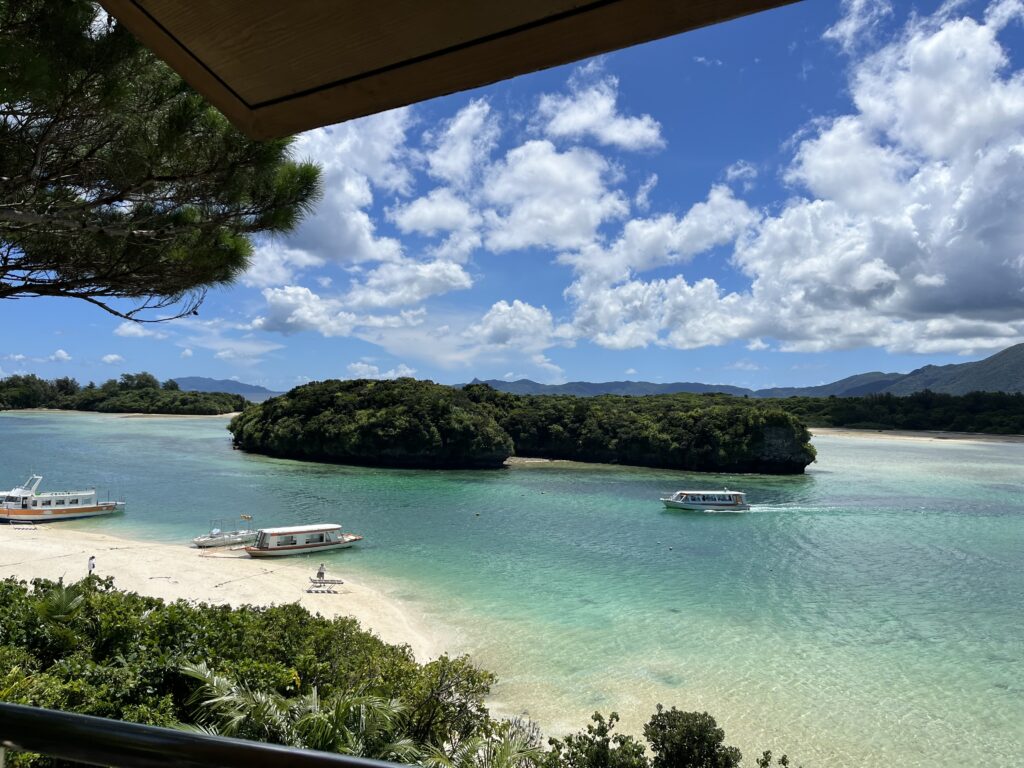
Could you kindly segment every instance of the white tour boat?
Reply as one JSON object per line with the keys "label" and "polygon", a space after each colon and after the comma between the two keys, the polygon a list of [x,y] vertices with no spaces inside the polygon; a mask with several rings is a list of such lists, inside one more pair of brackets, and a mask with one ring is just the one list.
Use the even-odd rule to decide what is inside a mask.
{"label": "white tour boat", "polygon": [[726,488],[720,491],[716,490],[681,490],[668,497],[662,497],[661,500],[667,508],[693,511],[716,512],[736,512],[749,510],[750,506],[745,502],[745,493],[732,491]]}
{"label": "white tour boat", "polygon": [[193,545],[199,548],[206,548],[245,544],[255,541],[259,532],[251,526],[252,516],[244,514],[239,516],[244,523],[234,530],[223,530],[227,526],[222,521],[212,520],[209,533],[192,539]]}
{"label": "white tour boat", "polygon": [[125,501],[98,500],[96,488],[78,491],[38,491],[43,476],[33,475],[21,486],[15,487],[0,498],[0,520],[11,522],[40,522],[56,520],[65,520],[101,516],[123,511],[125,507]]}
{"label": "white tour boat", "polygon": [[360,535],[342,532],[341,526],[336,524],[321,523],[309,525],[281,527],[260,529],[254,544],[244,548],[251,557],[268,557],[300,554],[352,547],[353,543],[363,539]]}

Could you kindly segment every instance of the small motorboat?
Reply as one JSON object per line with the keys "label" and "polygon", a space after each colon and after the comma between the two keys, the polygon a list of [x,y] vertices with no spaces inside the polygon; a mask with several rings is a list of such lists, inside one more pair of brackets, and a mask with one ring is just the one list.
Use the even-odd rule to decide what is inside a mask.
{"label": "small motorboat", "polygon": [[255,543],[244,548],[251,557],[268,557],[310,553],[351,547],[355,542],[362,540],[362,536],[352,533],[342,532],[342,526],[337,524],[321,523],[309,525],[269,528],[259,530]]}
{"label": "small motorboat", "polygon": [[715,512],[735,512],[748,511],[750,507],[745,500],[745,493],[733,491],[726,488],[722,490],[680,490],[668,497],[660,498],[665,507],[690,511]]}
{"label": "small motorboat", "polygon": [[211,521],[209,534],[198,536],[192,539],[192,543],[195,547],[202,548],[218,547],[245,544],[255,541],[259,531],[251,526],[252,516],[244,514],[239,516],[243,522],[239,527],[233,530],[225,530],[225,525],[220,521]]}

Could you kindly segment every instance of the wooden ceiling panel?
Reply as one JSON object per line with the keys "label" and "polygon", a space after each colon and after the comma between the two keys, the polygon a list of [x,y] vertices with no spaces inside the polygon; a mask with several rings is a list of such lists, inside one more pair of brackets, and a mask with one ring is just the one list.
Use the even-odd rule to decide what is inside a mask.
{"label": "wooden ceiling panel", "polygon": [[271,138],[357,117],[475,87],[792,2],[788,0],[492,0],[362,0],[223,0],[187,4],[176,0],[101,0],[102,4],[240,128],[254,138]]}
{"label": "wooden ceiling panel", "polygon": [[328,83],[341,81],[403,61],[422,57],[476,38],[493,35],[583,5],[579,0],[518,0],[514,2],[465,2],[461,0],[392,0],[386,3],[320,0],[222,0],[205,4],[183,3],[178,0],[139,0],[138,4],[152,17],[159,19],[170,35],[181,41],[189,41],[190,50],[252,106],[275,100]]}

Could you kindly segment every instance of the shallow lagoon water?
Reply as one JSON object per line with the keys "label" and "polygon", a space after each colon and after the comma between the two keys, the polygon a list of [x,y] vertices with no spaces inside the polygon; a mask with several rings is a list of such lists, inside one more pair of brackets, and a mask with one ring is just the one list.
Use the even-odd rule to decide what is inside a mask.
{"label": "shallow lagoon water", "polygon": [[[449,636],[452,647],[500,674],[492,708],[503,714],[529,713],[550,734],[580,728],[593,710],[620,712],[624,730],[637,734],[657,703],[711,711],[749,760],[765,748],[787,752],[805,766],[941,766],[1022,764],[1024,751],[1024,444],[817,437],[819,461],[800,477],[726,476],[573,464],[534,464],[497,471],[435,472],[380,470],[274,460],[231,450],[223,419],[127,418],[92,414],[2,413],[0,417],[0,486],[13,486],[32,470],[44,474],[49,489],[93,484],[129,499],[126,516],[63,524],[135,538],[185,542],[208,527],[210,518],[253,514],[260,525],[336,520],[367,537],[359,548],[331,555],[330,570],[357,574],[399,596]],[[747,491],[751,513],[705,515],[663,510],[656,497],[685,486],[722,487]]]}

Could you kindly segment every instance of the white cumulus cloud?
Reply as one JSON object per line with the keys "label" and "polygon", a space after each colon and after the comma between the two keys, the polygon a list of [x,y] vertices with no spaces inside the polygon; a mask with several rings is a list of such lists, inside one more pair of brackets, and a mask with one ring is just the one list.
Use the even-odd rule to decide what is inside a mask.
{"label": "white cumulus cloud", "polygon": [[128,338],[149,338],[162,339],[167,337],[167,334],[150,325],[125,320],[114,329],[115,335]]}
{"label": "white cumulus cloud", "polygon": [[551,142],[534,140],[513,149],[490,169],[483,188],[484,198],[496,207],[487,212],[488,231],[485,237],[486,246],[497,252],[540,246],[555,248],[575,248],[592,241],[599,226],[605,221],[625,216],[628,212],[628,202],[622,192],[606,188],[605,178],[612,171],[609,162],[596,152],[578,147],[560,153]]}
{"label": "white cumulus cloud", "polygon": [[500,132],[496,118],[491,115],[491,109],[486,100],[478,99],[472,101],[443,126],[442,130],[435,134],[429,134],[426,138],[433,148],[426,155],[430,174],[455,185],[465,185],[472,181],[481,166],[488,161],[490,153],[496,145]]}
{"label": "white cumulus cloud", "polygon": [[618,112],[618,79],[609,75],[594,82],[585,82],[587,78],[578,71],[577,76],[570,79],[570,94],[545,94],[541,96],[538,107],[538,115],[544,122],[544,131],[549,137],[578,139],[587,136],[594,138],[601,144],[632,150],[652,149],[664,146],[660,124],[648,114],[635,117],[624,116]]}
{"label": "white cumulus cloud", "polygon": [[442,187],[433,190],[425,196],[416,199],[404,206],[391,210],[390,215],[400,230],[405,233],[416,232],[432,236],[439,231],[450,231],[471,228],[480,223],[480,217],[465,200],[458,197],[451,189]]}
{"label": "white cumulus cloud", "polygon": [[365,361],[358,361],[348,365],[347,370],[350,375],[355,378],[370,379],[394,379],[402,377],[414,377],[416,370],[404,364],[400,364],[394,368],[382,372],[379,367]]}
{"label": "white cumulus cloud", "polygon": [[303,331],[315,331],[326,337],[345,336],[350,335],[357,321],[357,316],[342,309],[342,303],[335,299],[323,298],[306,287],[292,286],[264,289],[263,294],[266,301],[266,315],[256,318],[253,323],[254,328],[289,335]]}
{"label": "white cumulus cloud", "polygon": [[360,308],[405,307],[416,304],[432,296],[470,288],[473,283],[471,277],[460,264],[450,261],[417,262],[405,260],[397,263],[385,263],[368,273],[363,280],[352,287],[346,299],[348,306]]}
{"label": "white cumulus cloud", "polygon": [[892,15],[892,7],[889,0],[842,0],[841,6],[843,13],[842,17],[824,32],[823,37],[837,43],[847,53],[853,53],[861,40],[872,35],[878,24],[886,17]]}

